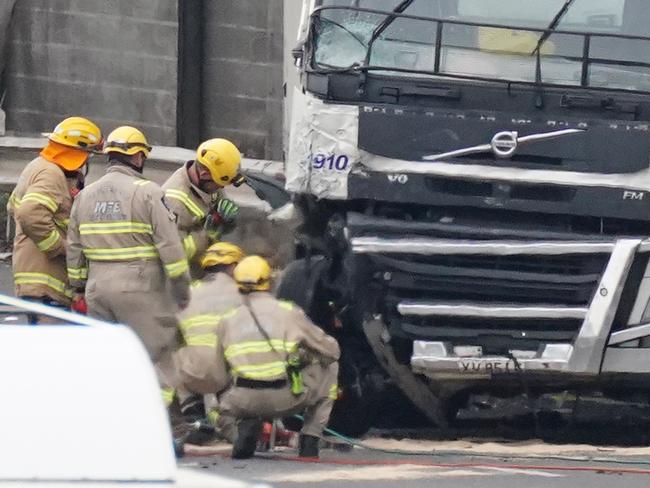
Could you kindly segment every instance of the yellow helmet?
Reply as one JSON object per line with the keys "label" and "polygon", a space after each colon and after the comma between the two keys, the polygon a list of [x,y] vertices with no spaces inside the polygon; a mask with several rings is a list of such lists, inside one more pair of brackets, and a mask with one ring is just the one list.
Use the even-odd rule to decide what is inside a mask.
{"label": "yellow helmet", "polygon": [[60,122],[48,136],[49,140],[62,145],[89,151],[97,150],[101,150],[103,142],[101,131],[94,123],[87,119],[82,117],[69,117]]}
{"label": "yellow helmet", "polygon": [[200,264],[202,268],[206,268],[217,265],[227,265],[239,263],[243,259],[244,255],[243,250],[234,244],[227,242],[217,242],[209,247],[202,258]]}
{"label": "yellow helmet", "polygon": [[239,177],[239,171],[241,160],[241,155],[239,150],[233,143],[225,139],[218,138],[205,141],[197,148],[196,161],[208,169],[214,182],[222,186],[225,186],[230,184]]}
{"label": "yellow helmet", "polygon": [[104,153],[108,154],[113,152],[128,155],[133,155],[143,151],[145,157],[148,157],[152,148],[148,143],[143,133],[139,130],[130,126],[121,126],[114,130],[108,135],[104,149]]}
{"label": "yellow helmet", "polygon": [[270,289],[270,284],[271,268],[266,260],[259,256],[250,256],[243,259],[234,269],[234,278],[242,291],[266,291]]}

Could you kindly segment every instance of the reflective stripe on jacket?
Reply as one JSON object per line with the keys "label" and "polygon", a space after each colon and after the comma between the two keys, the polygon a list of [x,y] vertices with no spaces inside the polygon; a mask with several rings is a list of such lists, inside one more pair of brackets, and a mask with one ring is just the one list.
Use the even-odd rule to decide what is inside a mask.
{"label": "reflective stripe on jacket", "polygon": [[242,302],[241,296],[234,280],[224,272],[209,274],[195,286],[192,287],[190,303],[186,309],[180,312],[178,316],[180,329],[187,344],[191,345],[196,341],[195,337],[214,333],[225,312],[233,312]]}
{"label": "reflective stripe on jacket", "polygon": [[206,216],[210,210],[211,202],[220,196],[218,192],[213,195],[205,193],[191,183],[187,172],[192,162],[188,162],[181,168],[174,172],[171,176],[162,186],[169,207],[177,216],[177,226],[182,239],[187,258],[191,261],[202,256],[211,243],[210,239],[203,227]]}
{"label": "reflective stripe on jacket", "polygon": [[174,215],[166,206],[163,193],[159,186],[142,178],[140,174],[125,166],[116,164],[109,168],[106,175],[80,192],[73,207],[68,232],[69,248],[67,264],[71,284],[77,288],[83,288],[88,275],[88,262],[127,262],[141,260],[160,261],[169,279],[179,279],[189,282],[189,267],[176,228]]}
{"label": "reflective stripe on jacket", "polygon": [[15,189],[10,196],[7,209],[16,221],[16,232],[13,249],[13,264],[14,282],[17,296],[48,297],[64,305],[70,304],[71,291],[68,285],[65,260],[66,244],[65,234],[72,204],[69,183],[62,169],[42,157],[38,157],[29,163],[21,174]]}
{"label": "reflective stripe on jacket", "polygon": [[[338,360],[340,353],[337,341],[323,332],[320,328],[313,324],[300,308],[288,302],[278,300],[269,293],[257,292],[248,295],[248,306],[243,304],[236,308],[221,314],[211,337],[204,336],[196,346],[184,348],[184,360],[179,363],[179,373],[188,388],[198,392],[218,392],[227,387],[233,377],[240,377],[264,381],[272,381],[286,378],[287,355],[298,350],[310,356],[313,360],[326,364]],[[269,336],[269,342],[257,328],[249,307],[253,310],[261,326]]]}

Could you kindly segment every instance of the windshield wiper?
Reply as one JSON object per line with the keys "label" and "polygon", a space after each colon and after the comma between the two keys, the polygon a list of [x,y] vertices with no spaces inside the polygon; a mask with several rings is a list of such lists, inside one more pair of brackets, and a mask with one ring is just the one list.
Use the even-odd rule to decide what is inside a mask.
{"label": "windshield wiper", "polygon": [[389,15],[375,28],[369,41],[364,64],[367,66],[370,60],[373,44],[379,37],[395,20],[398,16],[397,14],[403,13],[415,0],[402,0],[392,11],[391,15]]}
{"label": "windshield wiper", "polygon": [[537,96],[535,101],[535,105],[538,109],[542,109],[544,106],[544,95],[541,62],[541,49],[546,42],[550,37],[552,33],[557,27],[566,14],[575,0],[565,0],[564,4],[551,21],[546,30],[540,37],[531,55],[536,55],[536,63],[535,82],[537,90]]}
{"label": "windshield wiper", "polygon": [[540,37],[536,46],[531,55],[534,55],[540,52],[542,47],[557,27],[568,11],[571,6],[574,2],[574,0],[565,0],[564,4],[561,8],[556,14],[550,23],[547,27],[545,32]]}

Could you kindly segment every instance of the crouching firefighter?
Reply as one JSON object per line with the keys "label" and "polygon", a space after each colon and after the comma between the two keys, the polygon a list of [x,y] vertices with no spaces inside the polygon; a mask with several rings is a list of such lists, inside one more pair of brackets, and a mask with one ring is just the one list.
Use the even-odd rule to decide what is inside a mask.
{"label": "crouching firefighter", "polygon": [[228,231],[233,225],[239,209],[235,203],[223,196],[223,188],[231,184],[238,186],[245,181],[239,173],[241,156],[238,148],[229,140],[216,138],[205,141],[198,147],[195,160],[190,161],[173,173],[163,186],[168,204],[178,218],[177,225],[192,271],[193,277],[201,277],[199,261],[210,244],[220,240],[223,233]]}
{"label": "crouching firefighter", "polygon": [[212,352],[212,361],[209,365],[204,362],[184,363],[180,369],[180,376],[190,388],[203,393],[218,391],[221,413],[237,418],[237,429],[232,452],[234,458],[247,458],[253,456],[264,421],[304,412],[304,424],[301,432],[299,454],[303,457],[317,457],[319,437],[328,421],[337,392],[338,360],[340,353],[338,343],[310,321],[301,309],[289,302],[279,300],[269,293],[271,271],[268,263],[259,256],[250,256],[242,260],[234,270],[234,277],[242,294],[243,304],[222,315],[210,344],[202,345],[206,350],[196,354],[206,354],[208,347]]}
{"label": "crouching firefighter", "polygon": [[126,324],[136,332],[144,344],[156,368],[166,404],[171,404],[174,394],[172,387],[174,370],[172,354],[180,345],[176,316],[179,309],[187,306],[190,294],[189,266],[175,225],[175,216],[165,205],[163,191],[158,185],[143,178],[142,171],[151,149],[143,133],[134,127],[124,126],[114,130],[107,138],[104,151],[108,156],[108,168],[106,174],[80,192],[73,205],[68,232],[67,270],[71,285],[76,289],[79,297],[85,297],[89,315],[108,321]]}
{"label": "crouching firefighter", "polygon": [[[209,369],[214,363],[214,351],[209,347],[200,347],[212,344],[222,314],[241,305],[242,299],[236,283],[233,278],[234,268],[245,257],[242,249],[232,243],[218,242],[209,247],[200,260],[200,264],[205,274],[203,279],[193,284],[191,300],[187,308],[179,313],[179,325],[186,347],[181,348],[175,355],[175,360],[182,365],[183,361],[197,362],[197,369]],[[182,417],[187,425],[207,418],[220,436],[232,443],[234,437],[234,418],[221,414],[215,394],[205,395],[192,394],[181,386],[177,389]],[[185,441],[194,444],[200,444],[210,439],[199,431],[193,434],[186,435]]]}

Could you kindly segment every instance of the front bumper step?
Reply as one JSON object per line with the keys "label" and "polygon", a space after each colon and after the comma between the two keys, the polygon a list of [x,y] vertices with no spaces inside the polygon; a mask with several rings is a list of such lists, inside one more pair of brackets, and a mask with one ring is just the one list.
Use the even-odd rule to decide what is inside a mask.
{"label": "front bumper step", "polygon": [[411,363],[414,372],[434,377],[452,374],[453,376],[460,375],[464,378],[468,376],[489,376],[501,373],[514,373],[522,371],[528,371],[561,372],[570,370],[570,360],[573,353],[573,346],[569,344],[547,344],[541,352],[520,351],[512,350],[509,357],[505,356],[481,356],[479,351],[473,351],[473,355],[464,356],[461,350],[465,348],[456,348],[456,351],[450,351],[444,342],[426,341],[415,341]]}

